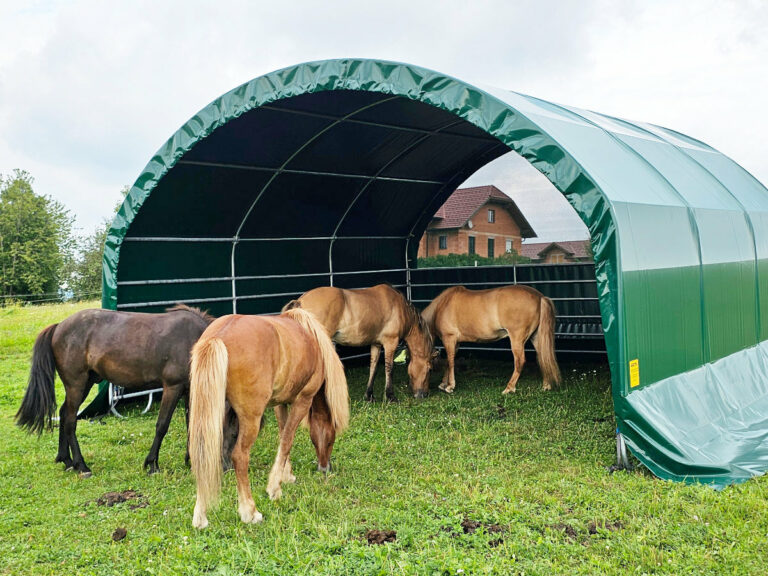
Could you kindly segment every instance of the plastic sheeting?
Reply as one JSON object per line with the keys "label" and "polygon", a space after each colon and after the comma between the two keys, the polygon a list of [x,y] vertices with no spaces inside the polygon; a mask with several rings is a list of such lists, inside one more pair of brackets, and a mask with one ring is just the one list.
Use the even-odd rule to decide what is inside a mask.
{"label": "plastic sheeting", "polygon": [[[103,305],[108,308],[157,310],[171,300],[204,301],[214,313],[271,311],[291,294],[322,284],[367,285],[383,279],[378,274],[343,275],[355,271],[395,269],[385,280],[408,284],[418,240],[434,212],[457,185],[478,168],[511,149],[525,157],[562,192],[589,228],[596,266],[597,285],[618,426],[634,454],[661,477],[725,484],[764,471],[767,458],[765,399],[768,395],[768,366],[760,352],[768,334],[768,191],[742,168],[707,145],[670,130],[558,105],[512,92],[476,87],[439,73],[404,64],[363,60],[334,60],[299,65],[258,78],[228,92],[198,113],[168,140],[138,178],[115,219],[105,248]],[[695,409],[703,395],[717,415],[717,434],[707,421],[713,413]],[[752,410],[740,408],[747,397]]]}

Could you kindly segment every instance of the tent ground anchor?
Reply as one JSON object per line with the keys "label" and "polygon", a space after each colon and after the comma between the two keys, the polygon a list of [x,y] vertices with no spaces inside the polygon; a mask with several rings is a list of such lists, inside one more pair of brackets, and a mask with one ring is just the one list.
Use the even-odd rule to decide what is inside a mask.
{"label": "tent ground anchor", "polygon": [[633,470],[633,466],[629,461],[626,444],[622,434],[621,434],[617,428],[616,433],[616,463],[609,468],[609,472],[612,473],[619,470],[624,470],[629,471]]}

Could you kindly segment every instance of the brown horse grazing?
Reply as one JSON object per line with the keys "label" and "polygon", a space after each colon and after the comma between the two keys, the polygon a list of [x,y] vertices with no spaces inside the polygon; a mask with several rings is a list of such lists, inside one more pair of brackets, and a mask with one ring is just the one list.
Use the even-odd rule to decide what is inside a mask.
{"label": "brown horse grazing", "polygon": [[360,289],[343,289],[332,287],[321,287],[308,291],[297,300],[290,301],[283,309],[301,308],[312,312],[325,327],[332,339],[339,344],[353,346],[371,346],[370,371],[365,397],[369,401],[374,401],[373,382],[382,345],[384,349],[385,381],[385,398],[390,401],[395,401],[392,374],[395,350],[401,339],[405,340],[410,353],[410,362],[408,368],[411,389],[416,398],[424,398],[428,393],[428,380],[433,354],[432,336],[423,323],[420,314],[398,291],[385,283],[368,288]]}
{"label": "brown horse grazing", "polygon": [[237,481],[239,512],[242,522],[255,523],[263,520],[253,501],[248,478],[250,449],[259,432],[263,413],[268,405],[276,405],[280,430],[279,448],[268,480],[267,493],[273,500],[281,497],[281,482],[294,482],[289,456],[297,426],[309,414],[311,436],[318,453],[319,466],[323,466],[322,453],[329,456],[336,434],[347,426],[349,417],[349,400],[344,370],[332,343],[321,324],[307,311],[295,309],[273,317],[234,315],[224,316],[213,322],[201,337],[192,352],[190,393],[191,401],[189,429],[191,466],[197,481],[197,496],[193,519],[195,528],[207,527],[207,509],[217,500],[221,486],[221,467],[225,406],[229,402],[239,421],[238,437],[232,455]]}
{"label": "brown horse grazing", "polygon": [[93,384],[102,380],[107,380],[128,390],[149,384],[162,384],[163,391],[154,441],[144,463],[151,473],[158,471],[158,453],[179,399],[188,389],[190,351],[213,318],[200,310],[179,304],[162,314],[133,313],[94,309],[77,312],[60,323],[49,326],[40,333],[35,342],[28,386],[20,408],[16,415],[17,424],[31,432],[40,433],[46,427],[50,429],[56,406],[54,383],[57,370],[65,387],[65,400],[60,409],[59,444],[56,462],[63,462],[67,470],[74,469],[86,478],[92,473],[85,463],[76,436],[77,412]]}
{"label": "brown horse grazing", "polygon": [[421,314],[433,333],[442,340],[447,356],[447,366],[439,388],[450,394],[455,389],[454,358],[459,342],[492,342],[509,336],[515,365],[514,372],[502,394],[514,392],[525,361],[524,343],[533,335],[533,343],[543,378],[543,390],[550,390],[552,385],[560,382],[560,373],[554,350],[555,309],[552,301],[533,288],[519,285],[474,291],[461,286],[448,288],[435,298]]}

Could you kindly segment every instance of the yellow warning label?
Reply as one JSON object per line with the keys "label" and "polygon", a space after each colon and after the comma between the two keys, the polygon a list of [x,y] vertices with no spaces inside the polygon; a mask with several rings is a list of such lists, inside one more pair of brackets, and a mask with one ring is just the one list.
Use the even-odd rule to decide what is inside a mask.
{"label": "yellow warning label", "polygon": [[639,363],[638,359],[634,359],[629,362],[630,387],[634,388],[638,386],[640,382],[639,377]]}

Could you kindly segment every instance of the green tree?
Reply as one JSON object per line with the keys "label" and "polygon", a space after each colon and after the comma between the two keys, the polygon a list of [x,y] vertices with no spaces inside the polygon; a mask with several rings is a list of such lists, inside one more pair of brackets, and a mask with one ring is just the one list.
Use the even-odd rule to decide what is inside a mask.
{"label": "green tree", "polygon": [[96,297],[101,291],[102,279],[102,262],[104,246],[111,222],[106,220],[89,235],[79,242],[79,256],[74,266],[70,284],[76,298]]}
{"label": "green tree", "polygon": [[[99,294],[102,288],[102,267],[103,253],[107,235],[111,226],[111,219],[106,219],[95,229],[92,234],[81,240],[79,244],[79,256],[74,266],[71,283],[72,288],[76,297],[81,298],[93,297]],[[124,186],[121,190],[122,197],[125,198],[130,190],[130,186]],[[114,207],[114,212],[117,212],[122,204],[122,200]]]}
{"label": "green tree", "polygon": [[33,189],[33,179],[28,172],[16,169],[11,176],[5,177],[0,174],[0,294],[7,296],[54,293],[66,282],[73,259],[74,240],[71,233],[73,218],[63,205],[49,197],[36,194]]}

